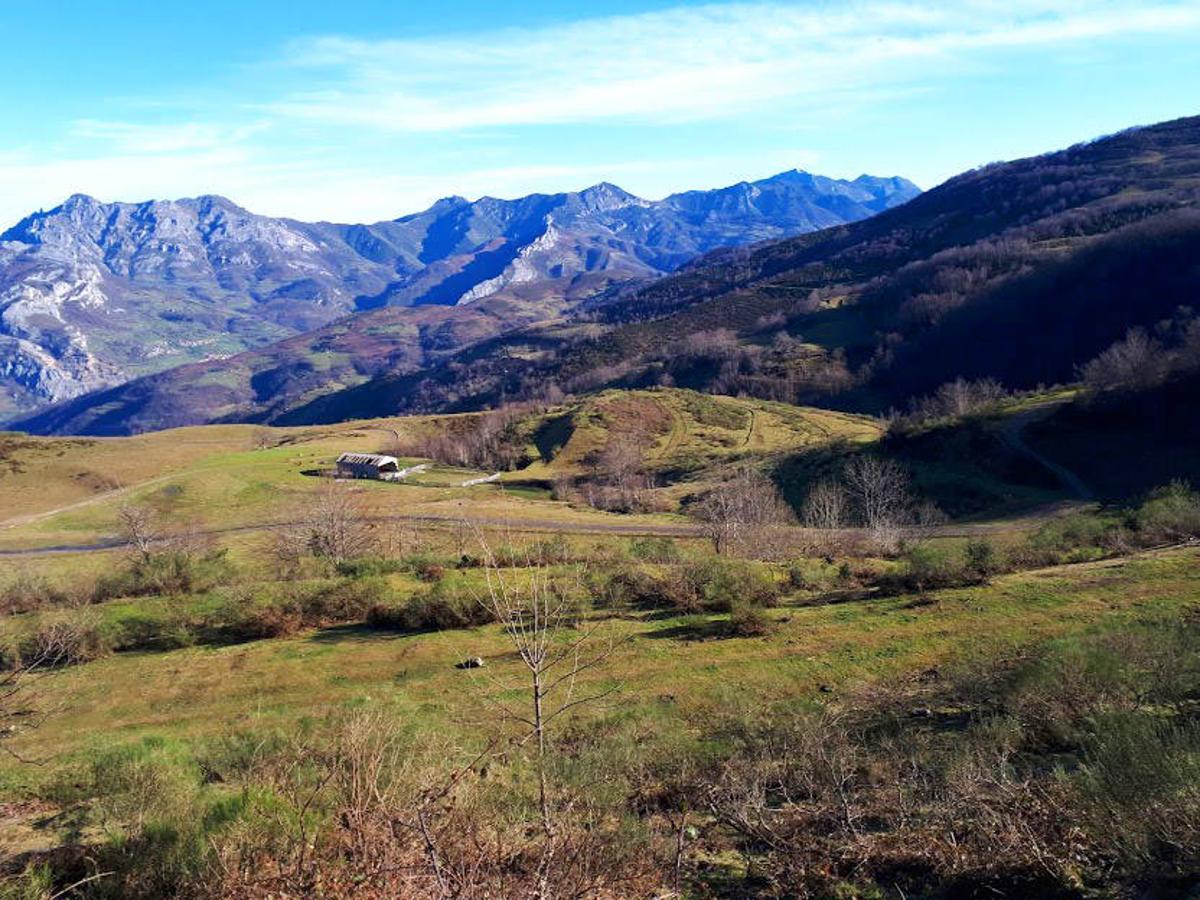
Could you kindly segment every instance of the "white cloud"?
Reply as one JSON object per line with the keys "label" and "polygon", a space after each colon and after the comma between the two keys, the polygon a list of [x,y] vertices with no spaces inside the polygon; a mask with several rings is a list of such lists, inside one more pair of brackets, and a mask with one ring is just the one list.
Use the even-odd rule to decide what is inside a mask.
{"label": "white cloud", "polygon": [[724,4],[585,20],[537,29],[507,29],[453,38],[369,41],[325,36],[295,44],[287,62],[306,71],[309,87],[267,105],[275,114],[309,121],[364,126],[399,132],[437,132],[504,126],[560,124],[612,120],[665,122],[721,119],[783,100],[820,103],[830,93],[884,88],[970,64],[973,54],[990,49],[1037,48],[1114,36],[1168,32],[1200,27],[1200,8],[1193,2],[1130,0],[1006,0],[875,2],[836,4]]}
{"label": "white cloud", "polygon": [[[1164,34],[1178,37],[1200,32],[1200,2],[1191,0],[813,0],[681,7],[652,13],[589,18],[551,26],[403,40],[365,40],[326,35],[295,43],[264,64],[232,95],[212,86],[197,85],[203,103],[150,95],[110,107],[128,115],[70,121],[58,137],[35,146],[0,147],[0,227],[79,190],[121,200],[218,192],[263,213],[358,222],[419,209],[443,193],[514,195],[579,187],[607,178],[648,194],[720,183],[814,163],[814,157],[794,146],[794,122],[849,132],[854,112],[945,86],[988,65],[1006,64],[1015,50],[1066,57],[1071,49],[1096,47],[1102,39]],[[754,128],[760,139],[715,151],[655,145],[645,160],[633,144],[546,141],[539,127],[585,124],[601,139],[608,125],[716,122],[721,129]]]}
{"label": "white cloud", "polygon": [[78,138],[107,145],[114,151],[121,154],[173,154],[206,150],[239,144],[247,138],[270,127],[267,122],[260,122],[238,126],[230,126],[204,122],[152,124],[85,119],[73,123],[72,134]]}

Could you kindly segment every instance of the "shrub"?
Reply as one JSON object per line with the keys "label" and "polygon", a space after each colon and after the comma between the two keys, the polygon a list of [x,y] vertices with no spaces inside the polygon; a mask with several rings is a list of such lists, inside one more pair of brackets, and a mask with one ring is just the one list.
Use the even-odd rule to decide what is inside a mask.
{"label": "shrub", "polygon": [[570,562],[573,557],[573,552],[569,542],[565,536],[560,534],[537,542],[530,548],[529,557],[536,562],[542,565],[559,564]]}
{"label": "shrub", "polygon": [[666,564],[678,561],[680,557],[679,549],[675,541],[669,537],[647,536],[631,539],[629,548],[630,553],[634,558],[650,562]]}
{"label": "shrub", "polygon": [[122,651],[146,649],[169,650],[193,645],[197,641],[192,622],[187,614],[174,603],[169,607],[163,604],[157,609],[139,610],[131,615],[125,615],[108,630],[113,650]]}
{"label": "shrub", "polygon": [[35,662],[43,666],[67,666],[88,662],[108,654],[112,649],[110,642],[95,622],[74,618],[58,618],[39,623],[34,631],[19,641],[16,653],[9,659],[9,663],[28,664]]}
{"label": "shrub", "polygon": [[0,877],[0,900],[45,900],[55,895],[55,881],[54,872],[48,864],[30,862],[17,874],[12,874]]}
{"label": "shrub", "polygon": [[1131,881],[1144,881],[1166,865],[1167,873],[1184,874],[1200,867],[1200,805],[1195,786],[1200,783],[1200,728],[1193,722],[1176,722],[1136,713],[1103,715],[1085,753],[1083,765],[1072,780],[1073,799],[1085,828]]}
{"label": "shrub", "polygon": [[109,840],[96,849],[96,864],[109,875],[95,885],[101,896],[158,897],[200,893],[201,882],[209,875],[221,833],[246,814],[250,806],[248,792],[213,799],[204,787],[202,773],[191,753],[181,745],[149,737],[138,744],[122,746],[97,754],[76,790],[93,800],[93,809],[103,825]]}
{"label": "shrub", "polygon": [[52,584],[44,577],[31,574],[27,572],[19,572],[16,578],[0,589],[0,614],[21,614],[34,611],[43,607],[63,605],[69,602],[69,595]]}
{"label": "shrub", "polygon": [[1136,510],[1133,517],[1135,526],[1142,537],[1148,541],[1172,541],[1200,536],[1200,493],[1194,492],[1186,482],[1176,481],[1154,491]]}
{"label": "shrub", "polygon": [[978,583],[980,576],[962,565],[948,550],[928,545],[918,545],[905,550],[899,571],[890,572],[880,577],[877,582],[883,590],[893,592],[919,592]]}
{"label": "shrub", "polygon": [[382,603],[374,604],[367,614],[366,621],[371,627],[405,631],[438,630],[473,627],[495,621],[492,613],[474,594],[446,581],[441,581],[402,605]]}
{"label": "shrub", "polygon": [[430,583],[439,581],[445,576],[445,570],[443,566],[437,563],[431,562],[426,562],[419,567],[416,573],[419,579],[425,582]]}
{"label": "shrub", "polygon": [[346,579],[318,589],[312,593],[299,599],[298,604],[305,626],[314,626],[363,620],[374,606],[393,602],[395,593],[384,577],[370,577],[355,579]]}
{"label": "shrub", "polygon": [[771,633],[777,627],[776,623],[765,611],[762,607],[749,603],[736,603],[731,610],[729,617],[729,630],[732,635],[740,637],[760,637]]}
{"label": "shrub", "polygon": [[662,580],[635,566],[624,566],[613,570],[589,575],[587,587],[595,606],[605,609],[658,608],[669,604],[664,601],[668,590]]}
{"label": "shrub", "polygon": [[792,562],[789,566],[787,576],[788,586],[794,590],[807,591],[813,591],[827,589],[839,578],[839,571],[830,565],[819,560],[805,559]]}
{"label": "shrub", "polygon": [[95,586],[94,599],[99,602],[115,598],[161,594],[172,595],[204,591],[231,581],[234,572],[224,549],[199,555],[182,550],[171,550],[131,559],[124,569],[101,577]]}
{"label": "shrub", "polygon": [[360,578],[380,576],[397,573],[402,571],[409,566],[408,561],[377,556],[367,556],[342,560],[336,564],[335,569],[338,575],[351,578]]}
{"label": "shrub", "polygon": [[1001,563],[999,555],[993,543],[985,539],[976,539],[968,542],[964,550],[964,554],[966,567],[969,572],[981,579],[985,579],[995,574],[1001,570]]}
{"label": "shrub", "polygon": [[301,614],[297,609],[277,606],[264,606],[241,611],[226,623],[223,630],[227,636],[234,640],[256,640],[289,636],[301,630],[304,624]]}
{"label": "shrub", "polygon": [[1029,545],[1037,550],[1052,550],[1061,553],[1068,553],[1086,548],[1093,550],[1108,546],[1118,523],[1110,519],[1088,514],[1075,514],[1051,520],[1040,526],[1028,539]]}
{"label": "shrub", "polygon": [[668,581],[668,597],[672,605],[685,611],[728,612],[737,604],[752,604],[764,607],[775,606],[781,590],[770,572],[759,565],[743,561],[710,557],[700,561],[686,565],[679,571],[679,577]]}

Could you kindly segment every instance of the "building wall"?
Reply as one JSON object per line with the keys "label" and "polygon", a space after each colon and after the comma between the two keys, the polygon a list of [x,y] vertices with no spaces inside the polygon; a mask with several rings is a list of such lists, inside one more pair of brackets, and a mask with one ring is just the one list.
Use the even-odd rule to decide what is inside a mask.
{"label": "building wall", "polygon": [[374,466],[363,464],[339,463],[337,469],[339,475],[343,477],[358,478],[366,478],[373,479],[378,478],[378,471]]}

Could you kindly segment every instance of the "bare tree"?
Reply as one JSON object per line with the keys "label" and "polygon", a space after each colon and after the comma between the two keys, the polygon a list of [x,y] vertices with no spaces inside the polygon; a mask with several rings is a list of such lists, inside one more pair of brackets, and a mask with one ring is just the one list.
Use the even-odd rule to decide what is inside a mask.
{"label": "bare tree", "polygon": [[307,542],[310,553],[337,563],[362,555],[371,549],[373,541],[370,524],[359,495],[347,484],[330,480],[319,493],[307,523],[308,537]]}
{"label": "bare tree", "polygon": [[118,509],[118,520],[123,541],[130,551],[147,561],[153,553],[155,544],[160,540],[157,517],[153,509],[143,504],[125,504]]}
{"label": "bare tree", "polygon": [[817,482],[810,490],[806,498],[803,509],[803,522],[809,528],[832,530],[844,527],[847,523],[849,512],[849,498],[843,485],[835,479],[826,478]]}
{"label": "bare tree", "polygon": [[21,762],[30,761],[11,748],[11,739],[20,733],[39,727],[50,713],[44,704],[37,684],[52,669],[68,661],[70,654],[70,635],[68,629],[51,627],[42,629],[37,633],[35,641],[27,642],[9,667],[0,672],[0,749]]}
{"label": "bare tree", "polygon": [[654,439],[645,429],[634,428],[612,434],[602,449],[591,455],[589,460],[595,470],[595,477],[585,487],[590,504],[601,508],[634,511],[641,507],[647,491],[652,487],[653,480],[645,469],[645,454]]}
{"label": "bare tree", "polygon": [[850,459],[844,469],[844,478],[849,492],[857,508],[863,524],[871,533],[880,549],[893,550],[898,541],[901,527],[905,521],[912,504],[909,488],[909,477],[903,467],[893,461],[872,455],[859,455]]}
{"label": "bare tree", "polygon": [[743,466],[731,478],[708,493],[698,506],[697,516],[703,523],[716,553],[722,554],[745,543],[753,535],[770,527],[789,524],[793,519],[791,511],[784,502],[773,482],[760,472]]}
{"label": "bare tree", "polygon": [[603,667],[618,645],[604,629],[603,621],[581,622],[578,607],[578,594],[573,585],[552,576],[547,567],[533,559],[519,572],[500,567],[485,540],[479,536],[483,551],[486,591],[479,600],[503,628],[526,673],[523,706],[497,700],[493,701],[504,718],[522,727],[518,745],[532,743],[536,759],[539,816],[544,839],[539,870],[537,897],[550,897],[549,872],[557,846],[558,829],[549,784],[549,766],[552,750],[551,726],[569,711],[600,701],[619,690],[619,684],[585,689],[580,682],[583,675]]}
{"label": "bare tree", "polygon": [[1113,344],[1081,369],[1081,375],[1086,387],[1094,393],[1117,390],[1132,391],[1144,390],[1161,383],[1169,373],[1169,357],[1161,343],[1147,335],[1142,329],[1131,329],[1124,339]]}
{"label": "bare tree", "polygon": [[270,538],[269,552],[275,575],[280,580],[293,580],[300,576],[305,558],[311,551],[310,535],[306,530],[290,524],[273,529]]}

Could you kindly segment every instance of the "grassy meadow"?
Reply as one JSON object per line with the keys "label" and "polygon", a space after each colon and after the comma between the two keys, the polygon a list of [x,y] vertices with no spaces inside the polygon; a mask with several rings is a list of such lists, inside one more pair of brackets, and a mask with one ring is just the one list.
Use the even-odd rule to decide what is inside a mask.
{"label": "grassy meadow", "polygon": [[[1200,496],[1177,483],[1125,507],[1064,503],[1067,492],[1020,460],[1004,438],[1026,399],[974,421],[897,430],[858,416],[672,390],[605,392],[561,407],[296,429],[221,426],[102,441],[4,437],[0,545],[0,743],[0,897],[276,896],[907,897],[985,896],[1019,887],[1025,897],[1125,896],[1142,884],[1170,891],[1200,872],[1193,773],[1200,750],[1194,719],[1200,659]],[[865,455],[912,474],[907,503],[960,496],[952,516],[899,528],[794,528],[806,490]],[[390,452],[430,467],[402,484],[317,478],[343,450]],[[748,513],[736,494],[771,497]],[[720,514],[738,527],[716,542]],[[462,486],[499,470],[497,483]]]}

